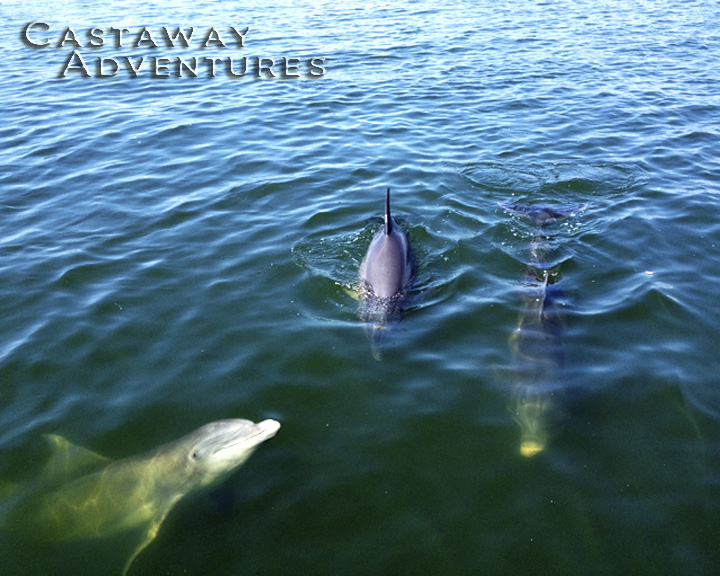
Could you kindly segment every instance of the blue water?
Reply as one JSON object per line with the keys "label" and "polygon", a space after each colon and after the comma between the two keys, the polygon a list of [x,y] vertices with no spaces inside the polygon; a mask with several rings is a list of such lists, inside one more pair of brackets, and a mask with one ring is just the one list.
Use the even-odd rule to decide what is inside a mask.
{"label": "blue water", "polygon": [[[43,475],[43,434],[58,434],[112,459],[136,455],[220,418],[279,419],[283,428],[216,492],[191,497],[170,514],[155,540],[134,562],[128,574],[651,574],[715,574],[720,561],[720,389],[717,385],[718,296],[720,229],[720,39],[717,2],[462,1],[397,3],[337,2],[18,2],[0,4],[3,114],[0,137],[0,479],[19,486]],[[527,459],[519,454],[519,427],[510,415],[512,356],[509,340],[523,311],[522,284],[535,229],[499,206],[499,202],[587,206],[580,215],[551,226],[553,256],[564,309],[562,386],[573,398],[544,452]],[[403,319],[376,362],[350,294],[361,259],[378,226],[386,186],[419,263]],[[13,524],[0,530],[0,574],[116,574],[104,562],[118,545],[111,537],[64,547],[17,541]],[[150,58],[298,58],[300,78],[208,74],[152,76]],[[160,40],[163,26],[218,30],[229,47],[114,46],[109,27],[128,28],[131,40],[146,26]],[[83,40],[93,26],[108,30],[104,47],[78,47],[92,77],[75,70],[59,78],[74,46],[56,47],[68,26]],[[125,66],[107,78],[97,77],[97,58],[149,58],[135,78]],[[26,45],[20,32],[32,20],[49,24],[30,33],[45,49]],[[242,50],[233,42],[229,27],[249,28]],[[312,77],[306,62],[321,58],[324,72]]]}

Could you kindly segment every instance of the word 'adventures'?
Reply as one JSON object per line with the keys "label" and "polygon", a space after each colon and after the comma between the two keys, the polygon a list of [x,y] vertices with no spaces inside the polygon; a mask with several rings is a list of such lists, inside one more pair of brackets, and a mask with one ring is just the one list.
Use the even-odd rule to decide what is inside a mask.
{"label": "word 'adventures'", "polygon": [[[50,48],[71,50],[63,62],[58,78],[88,77],[107,78],[123,74],[135,79],[143,73],[155,78],[182,77],[215,77],[222,74],[232,78],[248,77],[263,78],[317,78],[326,74],[325,58],[317,57],[219,56],[216,51],[228,49],[240,50],[246,47],[246,38],[251,29],[231,26],[224,29],[213,27],[207,29],[172,27],[163,26],[156,30],[146,27],[135,30],[124,27],[94,27],[78,32],[72,27],[62,28],[60,32],[54,32],[51,23],[37,20],[25,25],[21,32],[21,40],[26,46],[36,49]],[[137,55],[89,56],[87,52],[109,47],[126,50],[191,49],[215,50],[212,56],[173,56]]]}

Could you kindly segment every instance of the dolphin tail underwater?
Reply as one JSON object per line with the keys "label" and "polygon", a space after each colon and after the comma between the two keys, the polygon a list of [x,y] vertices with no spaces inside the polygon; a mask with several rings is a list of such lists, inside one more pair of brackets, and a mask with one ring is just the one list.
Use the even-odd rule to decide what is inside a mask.
{"label": "dolphin tail underwater", "polygon": [[565,413],[565,388],[561,372],[564,362],[561,315],[562,293],[554,283],[554,273],[548,261],[552,253],[546,227],[553,223],[580,214],[586,206],[535,206],[499,203],[506,211],[517,217],[530,220],[536,227],[536,233],[530,247],[530,259],[525,272],[525,279],[522,292],[522,303],[517,326],[509,338],[509,346],[513,360],[512,367],[513,392],[508,407],[511,414],[521,428],[520,453],[526,457],[531,457],[545,450],[553,430]]}
{"label": "dolphin tail underwater", "polygon": [[[8,528],[13,531],[23,530],[32,538],[50,542],[82,541],[130,533],[132,537],[117,539],[127,543],[130,554],[121,571],[118,563],[117,570],[124,576],[136,558],[155,538],[167,515],[180,500],[187,495],[221,482],[246,461],[260,443],[275,436],[281,425],[275,419],[255,423],[241,418],[212,422],[179,439],[138,456],[112,461],[71,443],[60,436],[47,436],[54,450],[38,485],[26,491],[11,513]],[[115,570],[105,566],[106,574]]]}
{"label": "dolphin tail underwater", "polygon": [[367,332],[370,339],[374,358],[380,359],[382,344],[390,328],[402,319],[402,305],[415,273],[415,260],[406,234],[392,217],[390,207],[390,188],[386,190],[384,222],[383,226],[376,234],[370,244],[359,269],[359,316],[365,323]]}

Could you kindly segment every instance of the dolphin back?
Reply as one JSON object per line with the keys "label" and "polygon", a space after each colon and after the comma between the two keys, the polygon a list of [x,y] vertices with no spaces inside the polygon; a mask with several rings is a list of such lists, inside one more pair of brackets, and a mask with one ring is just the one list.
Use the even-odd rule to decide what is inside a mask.
{"label": "dolphin back", "polygon": [[359,272],[361,284],[377,298],[385,299],[397,296],[408,286],[414,274],[414,260],[408,239],[404,231],[393,220],[390,210],[390,188],[386,192],[384,226],[373,239],[361,264]]}
{"label": "dolphin back", "polygon": [[536,227],[536,234],[529,247],[530,260],[526,270],[521,296],[522,302],[516,328],[508,339],[512,358],[513,392],[507,408],[521,428],[520,453],[526,457],[534,456],[545,449],[555,428],[566,417],[567,391],[567,382],[563,382],[562,305],[563,293],[553,282],[551,267],[553,252],[546,227],[554,223],[580,214],[586,206],[523,205],[499,203],[502,207],[514,216],[531,221]]}
{"label": "dolphin back", "polygon": [[515,204],[501,202],[497,203],[509,213],[517,217],[529,220],[541,228],[549,224],[579,215],[586,209],[587,204],[563,206],[565,205],[535,205]]}
{"label": "dolphin back", "polygon": [[400,321],[402,314],[402,306],[406,293],[415,273],[415,262],[409,241],[404,231],[392,218],[390,207],[390,188],[386,190],[384,223],[371,242],[359,268],[358,296],[360,301],[359,316],[364,322],[373,347],[373,354],[377,360],[380,356],[379,347],[386,336],[389,328]]}

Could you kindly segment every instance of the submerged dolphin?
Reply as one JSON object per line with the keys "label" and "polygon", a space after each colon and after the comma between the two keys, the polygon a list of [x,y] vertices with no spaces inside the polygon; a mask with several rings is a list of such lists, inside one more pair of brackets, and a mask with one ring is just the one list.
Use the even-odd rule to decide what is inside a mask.
{"label": "submerged dolphin", "polygon": [[402,305],[415,272],[415,262],[409,242],[402,228],[393,220],[390,210],[390,188],[386,192],[384,224],[372,240],[359,269],[359,297],[360,301],[359,316],[365,323],[371,341],[374,357],[380,358],[380,346],[390,327],[401,319]]}
{"label": "submerged dolphin", "polygon": [[210,423],[175,441],[152,450],[142,455],[112,462],[83,448],[75,446],[60,436],[48,436],[55,450],[46,470],[48,477],[38,492],[23,500],[12,517],[11,527],[14,531],[21,525],[39,538],[58,541],[82,540],[138,531],[140,540],[133,550],[122,571],[123,576],[139,553],[151,543],[168,514],[181,498],[202,488],[217,484],[245,462],[259,444],[275,435],[280,427],[278,421],[268,420],[257,423],[241,419],[228,419]]}
{"label": "submerged dolphin", "polygon": [[553,283],[547,261],[551,251],[545,227],[553,222],[573,216],[582,211],[584,207],[561,207],[513,205],[501,203],[502,207],[515,216],[531,220],[536,226],[536,235],[530,247],[530,260],[525,273],[522,307],[517,326],[508,340],[513,361],[512,369],[513,393],[508,409],[521,428],[520,453],[530,458],[545,449],[554,426],[564,416],[566,387],[562,381],[561,370],[563,363],[562,326],[558,312],[561,293]]}

